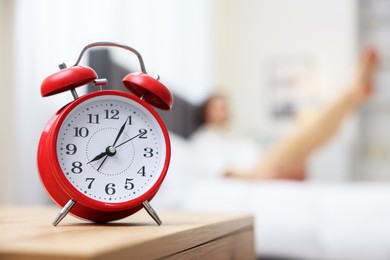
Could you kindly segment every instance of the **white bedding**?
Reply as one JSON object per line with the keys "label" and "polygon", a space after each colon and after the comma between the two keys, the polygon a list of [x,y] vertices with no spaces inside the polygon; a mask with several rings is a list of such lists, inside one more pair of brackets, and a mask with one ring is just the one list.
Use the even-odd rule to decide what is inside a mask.
{"label": "white bedding", "polygon": [[185,142],[174,137],[172,141],[172,164],[166,180],[152,204],[157,208],[173,208],[197,211],[236,212],[246,212],[255,216],[255,242],[258,255],[289,257],[295,259],[390,259],[390,183],[347,182],[332,183],[277,181],[252,182],[214,178],[208,179],[196,172],[196,168],[191,167],[191,161],[186,154],[189,148]]}

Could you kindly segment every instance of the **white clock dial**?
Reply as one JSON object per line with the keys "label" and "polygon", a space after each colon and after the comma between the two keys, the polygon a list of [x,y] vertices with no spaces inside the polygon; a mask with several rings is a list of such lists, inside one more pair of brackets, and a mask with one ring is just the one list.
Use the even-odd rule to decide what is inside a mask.
{"label": "white clock dial", "polygon": [[137,198],[149,190],[158,179],[163,170],[166,157],[166,140],[157,119],[145,107],[130,99],[114,95],[105,95],[91,98],[75,107],[66,117],[61,125],[57,139],[57,155],[60,166],[68,181],[79,191],[92,199],[103,202],[115,203],[128,201]]}

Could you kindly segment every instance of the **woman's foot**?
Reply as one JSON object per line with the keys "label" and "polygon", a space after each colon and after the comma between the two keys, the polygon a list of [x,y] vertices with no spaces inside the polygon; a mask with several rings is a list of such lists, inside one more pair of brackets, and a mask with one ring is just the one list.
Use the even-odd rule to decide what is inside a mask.
{"label": "woman's foot", "polygon": [[358,105],[366,101],[372,96],[374,89],[373,85],[374,75],[378,66],[378,58],[376,50],[372,48],[368,48],[363,51],[362,55],[355,80],[353,83],[352,92],[355,98]]}

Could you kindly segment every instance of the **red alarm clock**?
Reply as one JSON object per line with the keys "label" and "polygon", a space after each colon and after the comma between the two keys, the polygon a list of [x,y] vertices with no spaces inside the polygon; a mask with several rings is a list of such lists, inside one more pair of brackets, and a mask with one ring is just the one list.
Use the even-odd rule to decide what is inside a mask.
{"label": "red alarm clock", "polygon": [[[153,219],[160,225],[161,221],[149,202],[157,192],[165,177],[169,166],[171,149],[168,132],[162,120],[152,106],[168,111],[172,107],[173,99],[171,92],[157,79],[147,74],[141,54],[129,46],[108,42],[97,42],[88,45],[82,50],[75,65],[69,68],[62,64],[58,72],[46,78],[41,85],[41,93],[43,97],[71,90],[74,100],[59,110],[49,121],[43,131],[39,142],[37,158],[40,178],[47,192],[55,203],[63,208],[53,222],[55,226],[69,213],[80,218],[100,222],[116,220],[131,215],[144,207]],[[142,72],[129,74],[123,78],[123,84],[133,94],[115,90],[102,90],[102,85],[106,84],[107,80],[98,78],[96,73],[92,68],[79,65],[82,56],[90,48],[99,46],[118,47],[134,53],[138,58]],[[100,90],[79,97],[75,89],[88,83],[100,86]]]}

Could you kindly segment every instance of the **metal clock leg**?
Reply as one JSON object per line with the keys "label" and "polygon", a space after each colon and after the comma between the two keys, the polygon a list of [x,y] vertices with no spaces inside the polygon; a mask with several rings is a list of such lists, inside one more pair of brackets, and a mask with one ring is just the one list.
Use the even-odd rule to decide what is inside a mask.
{"label": "metal clock leg", "polygon": [[147,200],[146,200],[142,203],[145,209],[148,213],[155,221],[159,226],[160,224],[161,226],[162,222],[155,211]]}
{"label": "metal clock leg", "polygon": [[74,205],[77,202],[72,199],[71,198],[61,210],[59,214],[56,217],[52,223],[54,227],[55,226],[69,213],[69,212]]}

